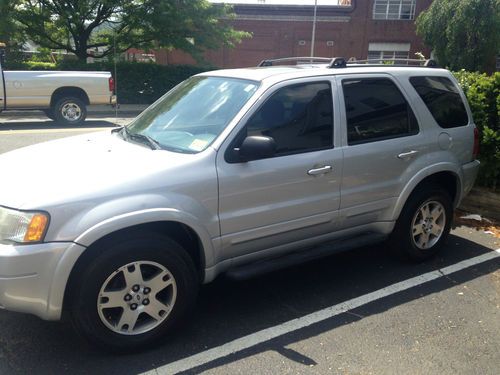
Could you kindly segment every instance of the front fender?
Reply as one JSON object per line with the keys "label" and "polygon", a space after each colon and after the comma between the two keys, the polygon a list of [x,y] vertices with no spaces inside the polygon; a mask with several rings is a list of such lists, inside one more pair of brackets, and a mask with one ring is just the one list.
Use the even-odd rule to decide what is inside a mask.
{"label": "front fender", "polygon": [[203,227],[196,216],[173,208],[156,208],[154,209],[148,209],[122,214],[103,221],[91,227],[75,239],[75,242],[83,246],[87,247],[101,238],[119,230],[138,225],[156,222],[165,222],[169,221],[183,224],[191,228],[198,236],[201,242],[203,249],[203,255],[207,266],[213,265],[214,259],[214,250],[210,235],[204,226]]}
{"label": "front fender", "polygon": [[198,236],[202,244],[202,250],[206,267],[211,267],[214,263],[214,248],[209,234],[205,228],[199,223],[197,218],[191,214],[174,209],[164,208],[157,208],[155,209],[147,209],[128,213],[112,217],[97,224],[88,229],[83,233],[65,250],[63,255],[58,263],[53,276],[51,285],[48,305],[46,319],[52,320],[56,320],[60,319],[62,312],[65,289],[71,273],[77,261],[84,253],[87,247],[99,239],[118,230],[125,229],[132,226],[153,222],[168,221],[181,223],[190,227]]}

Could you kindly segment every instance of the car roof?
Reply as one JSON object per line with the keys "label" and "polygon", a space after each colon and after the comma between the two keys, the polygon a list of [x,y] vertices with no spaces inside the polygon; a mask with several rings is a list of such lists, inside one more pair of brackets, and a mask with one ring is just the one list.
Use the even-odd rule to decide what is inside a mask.
{"label": "car roof", "polygon": [[224,69],[205,72],[198,75],[205,76],[222,77],[251,80],[261,82],[274,83],[291,79],[303,78],[321,76],[329,76],[349,74],[379,74],[384,73],[394,75],[438,75],[449,74],[448,70],[436,68],[409,66],[398,66],[382,65],[378,66],[358,64],[351,64],[346,67],[340,68],[329,68],[327,64],[305,64],[303,65],[281,66],[256,67],[232,69]]}

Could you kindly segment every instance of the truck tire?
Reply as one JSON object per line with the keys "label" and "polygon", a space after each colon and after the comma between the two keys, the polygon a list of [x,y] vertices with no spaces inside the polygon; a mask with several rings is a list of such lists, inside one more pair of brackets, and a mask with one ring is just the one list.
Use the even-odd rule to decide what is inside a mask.
{"label": "truck tire", "polygon": [[449,235],[453,213],[453,207],[451,199],[449,195],[443,188],[433,185],[423,187],[412,193],[405,205],[397,221],[394,229],[389,239],[389,245],[392,251],[403,258],[414,261],[423,261],[433,256],[441,249]]}
{"label": "truck tire", "polygon": [[81,99],[74,97],[65,97],[57,100],[53,108],[55,119],[58,123],[65,125],[73,125],[73,126],[82,124],[84,122],[87,115],[86,105]]}
{"label": "truck tire", "polygon": [[144,350],[173,331],[193,308],[199,286],[199,279],[193,261],[184,249],[177,243],[169,238],[152,233],[142,234],[126,240],[110,242],[99,248],[98,256],[83,270],[71,293],[70,314],[74,326],[78,332],[91,342],[107,350],[115,352],[132,352]]}
{"label": "truck tire", "polygon": [[55,120],[55,116],[54,111],[53,109],[47,109],[43,110],[43,111],[48,118],[52,120]]}

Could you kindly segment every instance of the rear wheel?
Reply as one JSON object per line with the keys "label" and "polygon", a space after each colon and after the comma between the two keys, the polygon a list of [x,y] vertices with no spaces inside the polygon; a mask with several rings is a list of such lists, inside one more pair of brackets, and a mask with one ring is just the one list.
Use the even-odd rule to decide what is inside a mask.
{"label": "rear wheel", "polygon": [[73,292],[70,309],[72,320],[76,328],[85,338],[109,350],[120,351],[142,350],[164,337],[176,328],[194,304],[199,286],[197,275],[193,262],[182,247],[168,238],[152,234],[131,240],[115,243],[105,250],[85,269]]}
{"label": "rear wheel", "polygon": [[73,126],[82,124],[85,120],[87,115],[86,105],[81,99],[74,97],[68,97],[57,100],[54,106],[54,112],[55,120],[60,123],[66,125],[73,125]]}
{"label": "rear wheel", "polygon": [[397,253],[409,259],[419,261],[424,260],[433,256],[441,249],[449,234],[453,212],[453,207],[450,197],[445,190],[437,186],[428,186],[418,190],[411,195],[402,211],[389,240],[390,247]]}

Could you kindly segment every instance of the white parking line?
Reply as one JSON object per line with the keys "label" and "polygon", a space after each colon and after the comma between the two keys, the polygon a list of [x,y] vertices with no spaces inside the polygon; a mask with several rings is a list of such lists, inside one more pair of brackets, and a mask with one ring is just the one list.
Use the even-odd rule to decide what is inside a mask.
{"label": "white parking line", "polygon": [[496,258],[500,256],[500,249],[473,258],[465,260],[444,268],[417,276],[401,282],[396,283],[378,290],[318,311],[304,316],[254,333],[240,338],[222,345],[176,361],[147,372],[143,374],[166,374],[170,375],[189,370],[227,356],[241,351],[286,334],[325,320],[380,299],[423,284],[441,277]]}

